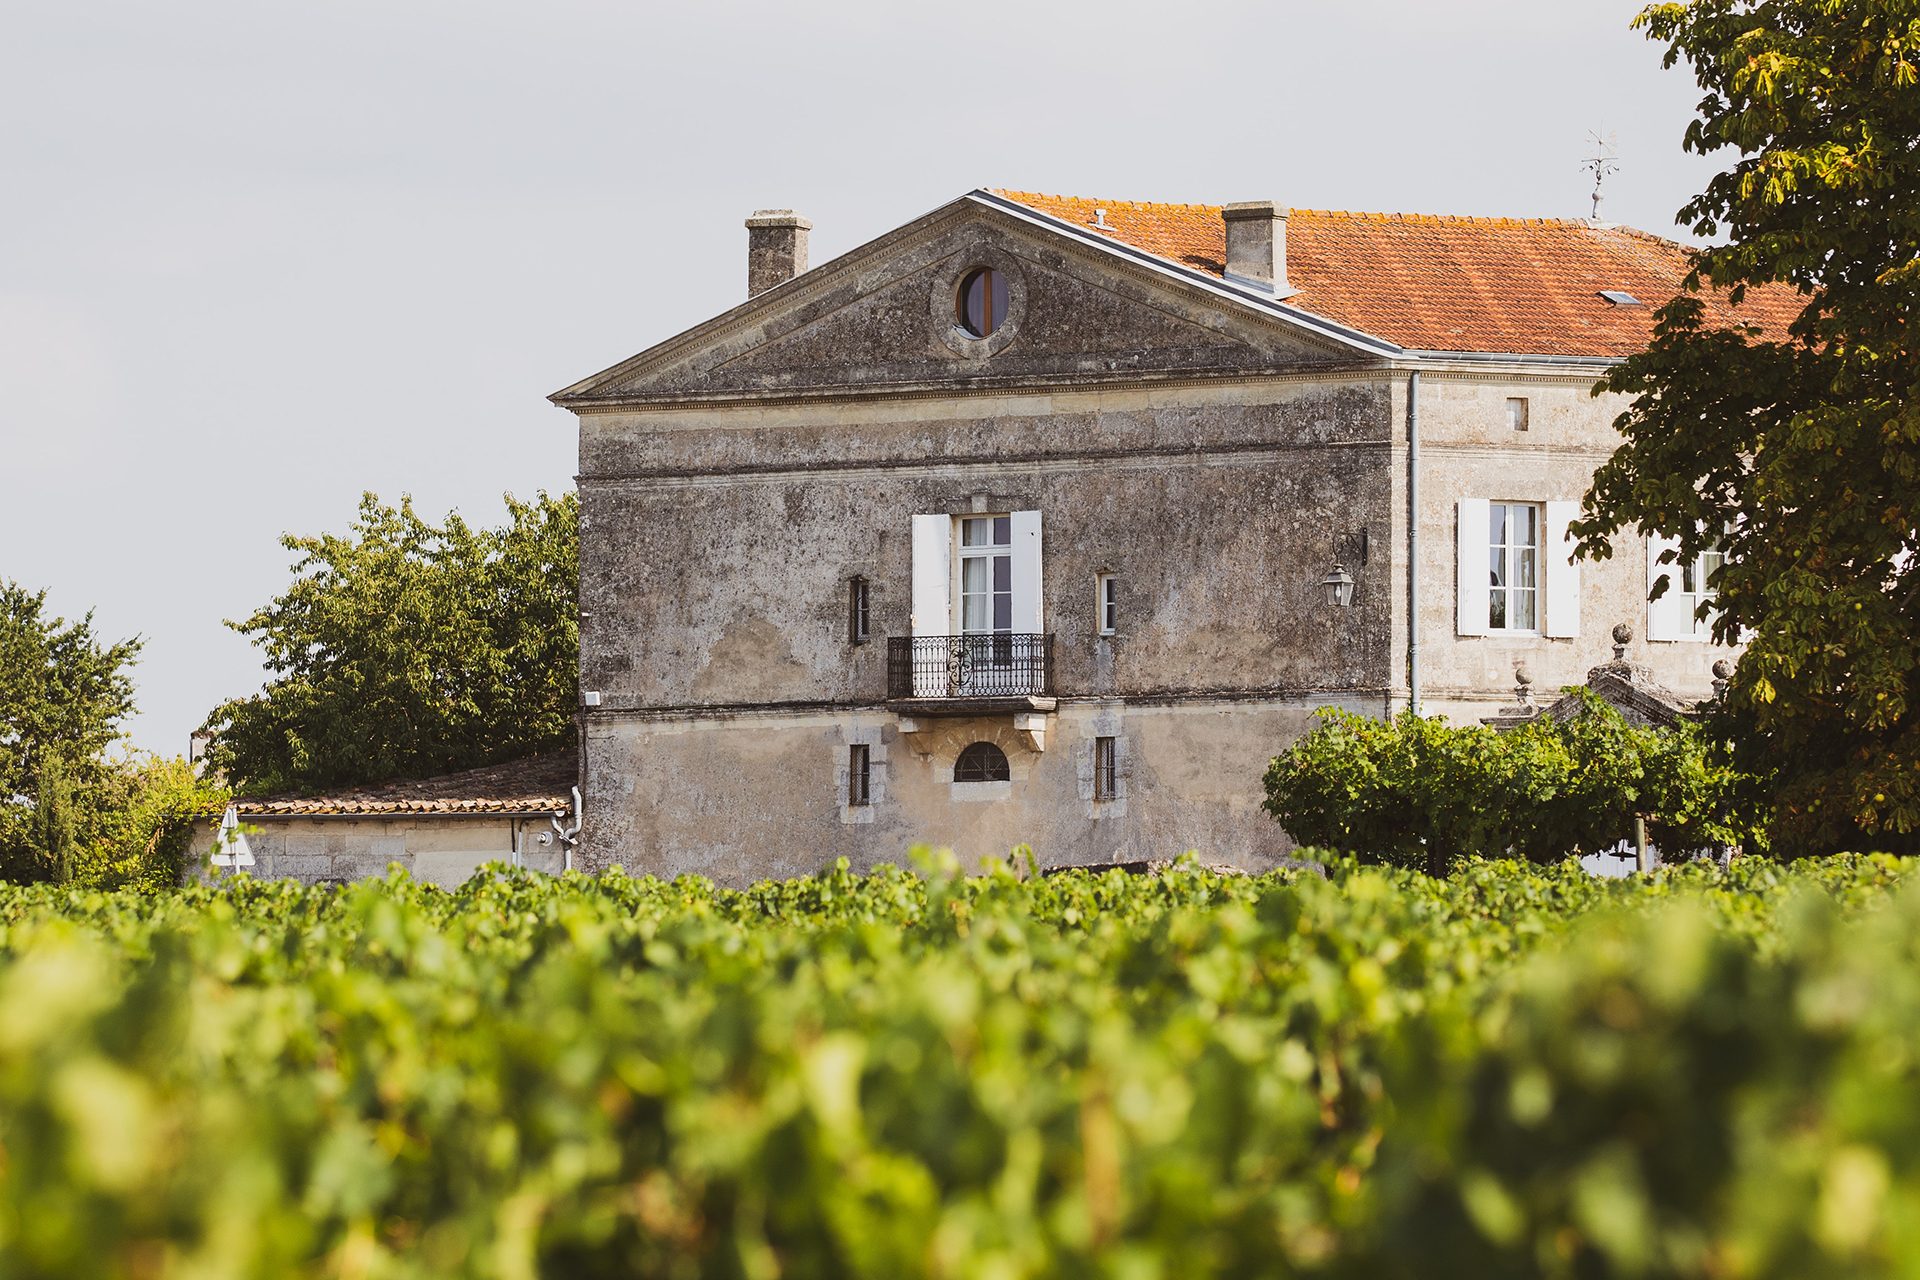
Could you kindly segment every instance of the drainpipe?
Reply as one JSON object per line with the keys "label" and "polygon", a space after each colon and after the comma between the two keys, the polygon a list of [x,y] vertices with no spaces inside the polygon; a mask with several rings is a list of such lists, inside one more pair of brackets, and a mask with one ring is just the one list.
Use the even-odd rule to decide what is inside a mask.
{"label": "drainpipe", "polygon": [[563,871],[570,872],[573,868],[573,852],[581,827],[582,796],[580,788],[576,786],[571,791],[573,814],[572,827],[562,826],[561,814],[557,813],[550,819],[554,831],[560,840],[563,850]]}
{"label": "drainpipe", "polygon": [[1418,399],[1421,373],[1417,369],[1409,372],[1407,399],[1408,477],[1408,644],[1409,708],[1415,715],[1420,714],[1422,705],[1419,633],[1419,569],[1418,524],[1420,516],[1419,489],[1419,430]]}

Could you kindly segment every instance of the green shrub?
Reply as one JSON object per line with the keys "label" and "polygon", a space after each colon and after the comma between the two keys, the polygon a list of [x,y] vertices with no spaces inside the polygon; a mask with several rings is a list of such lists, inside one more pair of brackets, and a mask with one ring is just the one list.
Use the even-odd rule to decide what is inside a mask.
{"label": "green shrub", "polygon": [[1482,725],[1458,726],[1407,712],[1386,722],[1333,708],[1321,712],[1316,727],[1272,762],[1266,776],[1267,810],[1302,844],[1340,849],[1373,863],[1421,868],[1440,876],[1460,857],[1516,857],[1544,863],[1612,847],[1633,835],[1635,815],[1645,815],[1651,841],[1671,853],[1740,845],[1763,850],[1764,836],[1749,819],[1743,780],[1722,762],[1702,729],[1687,723],[1661,730],[1633,726],[1590,691],[1580,690],[1585,705],[1565,721],[1543,717],[1504,733]]}

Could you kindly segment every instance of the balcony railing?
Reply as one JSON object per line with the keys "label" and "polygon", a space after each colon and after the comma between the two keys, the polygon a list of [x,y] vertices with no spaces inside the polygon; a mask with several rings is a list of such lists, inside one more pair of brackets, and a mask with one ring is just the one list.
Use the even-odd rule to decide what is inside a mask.
{"label": "balcony railing", "polygon": [[985,699],[1052,696],[1053,679],[1053,638],[1052,634],[996,633],[953,636],[890,637],[888,643],[888,696],[895,699]]}

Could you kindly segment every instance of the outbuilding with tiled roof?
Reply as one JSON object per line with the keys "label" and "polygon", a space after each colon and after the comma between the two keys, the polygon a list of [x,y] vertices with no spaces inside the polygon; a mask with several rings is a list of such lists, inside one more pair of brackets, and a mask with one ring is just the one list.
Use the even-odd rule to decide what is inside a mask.
{"label": "outbuilding with tiled roof", "polygon": [[[483,863],[496,862],[556,873],[570,866],[570,848],[577,833],[576,814],[579,761],[577,750],[558,750],[448,774],[314,794],[240,798],[232,804],[252,863],[244,868],[255,876],[295,878],[309,883],[340,882],[384,874],[397,864],[418,878],[450,887],[464,881]],[[195,835],[195,864],[219,874],[211,862],[220,823],[208,820]]]}

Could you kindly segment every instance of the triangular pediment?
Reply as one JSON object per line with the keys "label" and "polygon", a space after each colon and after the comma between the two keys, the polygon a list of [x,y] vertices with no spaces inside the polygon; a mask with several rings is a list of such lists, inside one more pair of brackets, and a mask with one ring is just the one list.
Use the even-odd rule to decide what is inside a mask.
{"label": "triangular pediment", "polygon": [[1669,728],[1698,713],[1699,707],[1655,681],[1651,667],[1624,659],[1624,651],[1616,648],[1617,658],[1590,669],[1585,686],[1569,690],[1559,699],[1541,709],[1530,701],[1523,684],[1516,692],[1520,700],[1481,721],[1503,731],[1519,727],[1539,717],[1564,722],[1578,717],[1589,705],[1589,697],[1597,697],[1633,725],[1641,727]]}
{"label": "triangular pediment", "polygon": [[[966,383],[1122,378],[1141,374],[1252,373],[1352,364],[1370,354],[1196,281],[963,199],[801,276],[717,318],[555,395],[566,406],[709,395],[750,395]],[[1005,318],[988,339],[971,338],[959,324],[954,302],[961,280],[980,266],[1001,272],[1009,287]]]}
{"label": "triangular pediment", "polygon": [[[1692,707],[1670,690],[1646,678],[1636,678],[1637,673],[1616,671],[1609,668],[1628,665],[1620,662],[1597,668],[1590,674],[1586,688],[1610,706],[1631,724],[1646,727],[1669,727],[1687,716]],[[1567,695],[1547,708],[1545,714],[1556,720],[1568,720],[1579,714],[1585,703],[1576,695]]]}

